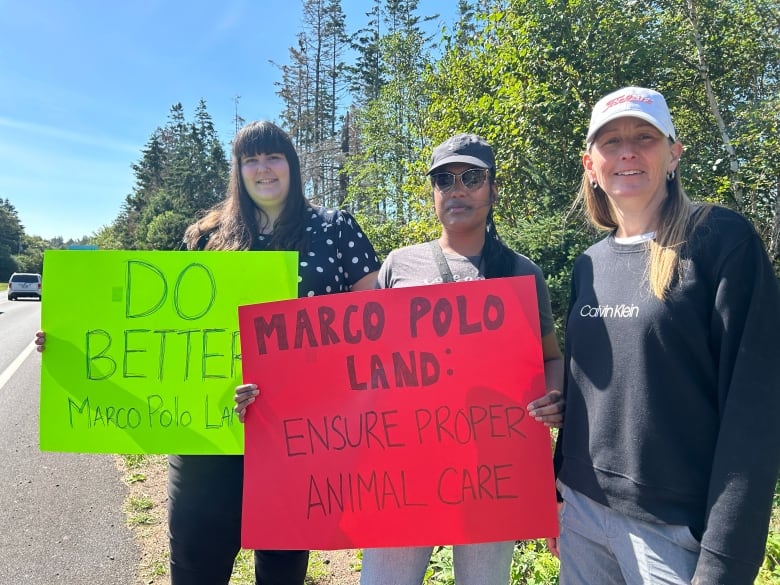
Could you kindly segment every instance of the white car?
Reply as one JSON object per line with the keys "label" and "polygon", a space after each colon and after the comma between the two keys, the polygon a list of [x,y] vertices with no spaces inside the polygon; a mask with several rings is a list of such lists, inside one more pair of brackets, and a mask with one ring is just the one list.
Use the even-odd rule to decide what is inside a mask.
{"label": "white car", "polygon": [[9,279],[7,295],[9,300],[13,301],[21,297],[32,297],[41,300],[42,278],[41,274],[37,273],[13,273]]}

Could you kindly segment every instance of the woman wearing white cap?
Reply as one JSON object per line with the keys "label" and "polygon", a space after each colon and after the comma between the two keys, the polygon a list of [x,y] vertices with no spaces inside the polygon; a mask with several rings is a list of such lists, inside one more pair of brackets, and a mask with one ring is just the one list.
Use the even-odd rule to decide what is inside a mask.
{"label": "woman wearing white cap", "polygon": [[646,583],[751,584],[762,561],[780,455],[780,296],[777,281],[759,236],[745,218],[725,208],[692,204],[684,192],[678,170],[682,151],[664,98],[656,91],[628,86],[602,98],[593,110],[583,162],[584,174],[579,196],[593,224],[611,233],[575,260],[566,336],[566,421],[556,447],[556,471],[562,498],[560,539],[548,543],[561,559],[560,585]]}
{"label": "woman wearing white cap", "polygon": [[[473,134],[457,134],[434,149],[428,173],[431,181],[435,209],[442,228],[440,237],[432,242],[410,246],[392,251],[382,265],[378,277],[380,288],[393,288],[520,275],[534,275],[536,284],[547,394],[528,405],[528,411],[538,422],[558,427],[563,419],[563,403],[560,399],[563,366],[561,354],[554,329],[548,290],[541,269],[529,259],[509,249],[497,235],[492,211],[498,192],[495,180],[495,160],[492,148],[484,139]],[[377,548],[364,550],[361,574],[361,585],[421,585],[434,547],[401,547],[397,548]],[[507,585],[515,541],[454,545],[453,552],[456,585]]]}

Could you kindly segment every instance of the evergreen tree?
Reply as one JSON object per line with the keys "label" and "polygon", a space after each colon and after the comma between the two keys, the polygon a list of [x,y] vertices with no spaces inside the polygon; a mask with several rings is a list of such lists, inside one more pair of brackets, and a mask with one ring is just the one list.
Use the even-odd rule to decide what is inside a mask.
{"label": "evergreen tree", "polygon": [[19,264],[16,256],[21,253],[22,241],[24,233],[24,229],[19,219],[18,214],[15,208],[8,199],[0,199],[0,281],[7,282],[12,273],[19,270]]}
{"label": "evergreen tree", "polygon": [[[422,24],[433,17],[422,18],[417,15],[417,0],[387,0],[381,10],[370,13],[372,27],[380,19],[387,32],[374,41],[374,37],[365,37],[371,40],[360,49],[364,64],[379,49],[379,72],[364,68],[357,79],[366,81],[361,88],[366,92],[356,100],[355,132],[354,149],[350,157],[348,167],[351,171],[349,199],[356,208],[375,222],[391,221],[400,226],[409,226],[411,220],[416,219],[415,203],[409,196],[408,180],[417,172],[410,169],[419,168],[421,153],[425,144],[424,131],[429,105],[429,89],[423,84],[423,73],[431,64],[430,51],[432,43],[422,30]],[[381,86],[373,93],[376,88],[368,82],[381,82]],[[372,29],[378,34],[379,27]]]}
{"label": "evergreen tree", "polygon": [[172,105],[167,125],[154,131],[142,153],[142,159],[132,166],[136,179],[132,194],[127,196],[119,215],[110,228],[103,229],[96,237],[102,247],[118,247],[130,249],[171,249],[178,246],[186,226],[200,214],[222,199],[225,193],[229,164],[204,101],[202,99],[196,108],[194,122],[187,122],[181,103]]}
{"label": "evergreen tree", "polygon": [[358,54],[354,65],[348,67],[348,77],[350,81],[350,91],[355,105],[359,107],[379,97],[379,93],[385,81],[383,73],[380,43],[381,33],[381,0],[374,0],[371,10],[365,14],[369,19],[365,27],[357,31],[355,39],[352,43],[352,49]]}

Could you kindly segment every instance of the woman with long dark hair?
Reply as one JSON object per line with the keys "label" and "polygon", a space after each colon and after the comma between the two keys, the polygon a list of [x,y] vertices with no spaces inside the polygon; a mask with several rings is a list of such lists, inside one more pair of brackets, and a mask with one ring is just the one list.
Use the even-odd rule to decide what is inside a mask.
{"label": "woman with long dark hair", "polygon": [[[379,264],[374,249],[352,216],[344,211],[326,209],[314,206],[304,196],[298,155],[288,134],[271,122],[257,120],[242,128],[236,136],[232,148],[232,165],[227,195],[223,201],[187,229],[185,236],[186,248],[192,250],[299,251],[298,297],[302,297],[374,288]],[[243,456],[216,456],[171,455],[169,459],[169,518],[172,584],[177,585],[228,585],[235,558],[240,549]],[[266,551],[254,552],[256,584],[261,585],[287,585],[304,584],[309,551]],[[255,396],[257,391],[253,385],[250,395]]]}

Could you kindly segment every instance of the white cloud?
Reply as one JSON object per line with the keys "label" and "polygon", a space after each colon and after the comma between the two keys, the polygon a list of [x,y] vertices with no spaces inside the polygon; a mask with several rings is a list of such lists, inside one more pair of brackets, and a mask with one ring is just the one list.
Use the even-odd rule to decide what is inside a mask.
{"label": "white cloud", "polygon": [[139,154],[140,150],[139,145],[120,141],[100,136],[86,134],[50,125],[45,125],[15,120],[0,116],[0,127],[8,128],[49,138],[106,149],[135,154]]}

